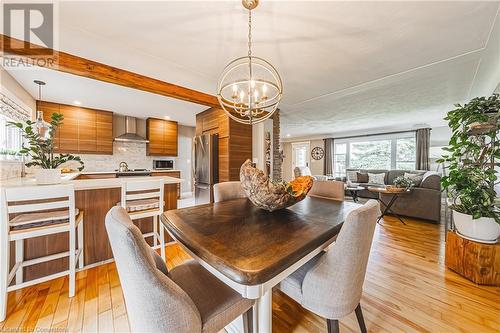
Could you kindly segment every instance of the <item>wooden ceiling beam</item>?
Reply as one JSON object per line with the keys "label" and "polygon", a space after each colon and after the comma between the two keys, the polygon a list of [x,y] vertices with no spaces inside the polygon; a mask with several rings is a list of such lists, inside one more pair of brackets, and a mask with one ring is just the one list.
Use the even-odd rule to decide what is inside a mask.
{"label": "wooden ceiling beam", "polygon": [[47,48],[0,34],[0,51],[4,58],[4,63],[10,59],[17,59],[33,65],[113,84],[144,91],[190,102],[211,107],[218,107],[219,103],[215,96],[184,87],[149,77],[136,73],[101,63],[63,52]]}

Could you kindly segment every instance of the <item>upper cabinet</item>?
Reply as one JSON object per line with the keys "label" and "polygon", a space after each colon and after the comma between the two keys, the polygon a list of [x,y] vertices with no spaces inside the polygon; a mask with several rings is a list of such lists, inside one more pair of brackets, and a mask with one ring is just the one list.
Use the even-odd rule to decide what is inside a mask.
{"label": "upper cabinet", "polygon": [[147,129],[147,139],[150,141],[147,145],[147,155],[152,156],[178,156],[178,123],[174,121],[170,121],[153,118],[148,118],[146,123]]}
{"label": "upper cabinet", "polygon": [[36,103],[39,110],[43,112],[45,120],[49,122],[52,114],[58,112],[64,116],[63,123],[56,133],[54,143],[56,153],[81,153],[104,154],[113,154],[113,123],[112,112],[79,107],[41,101]]}

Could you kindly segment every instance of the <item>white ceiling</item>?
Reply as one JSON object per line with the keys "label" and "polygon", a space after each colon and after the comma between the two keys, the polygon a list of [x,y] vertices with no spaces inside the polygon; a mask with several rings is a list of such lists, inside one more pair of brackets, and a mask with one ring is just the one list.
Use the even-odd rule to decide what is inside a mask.
{"label": "white ceiling", "polygon": [[[499,2],[345,2],[277,1],[263,0],[254,14],[254,54],[264,57],[276,66],[284,80],[284,96],[282,104],[282,133],[293,137],[331,135],[342,132],[391,128],[409,128],[426,123],[433,126],[443,124],[441,119],[453,104],[477,96],[491,93],[500,80],[500,35]],[[125,2],[60,2],[59,9],[59,49],[74,54],[209,93],[214,94],[218,76],[227,62],[246,53],[247,17],[239,1]],[[49,99],[66,103],[79,98],[85,105],[143,117],[168,115],[184,124],[194,125],[194,115],[205,107],[54,72],[9,71],[25,87],[31,86],[34,78],[43,77],[49,84],[44,94]]]}

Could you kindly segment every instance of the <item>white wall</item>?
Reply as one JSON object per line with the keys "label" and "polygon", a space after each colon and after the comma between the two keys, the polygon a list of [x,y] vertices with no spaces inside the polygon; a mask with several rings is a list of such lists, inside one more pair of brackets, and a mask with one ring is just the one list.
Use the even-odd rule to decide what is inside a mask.
{"label": "white wall", "polygon": [[34,98],[2,67],[0,65],[0,74],[1,92],[10,98],[23,107],[27,109],[31,109],[34,116],[36,109],[36,102]]}
{"label": "white wall", "polygon": [[438,127],[432,128],[431,132],[430,145],[430,169],[433,171],[440,171],[439,166],[435,161],[440,158],[443,153],[442,148],[445,146],[447,146],[451,137],[451,129],[447,126]]}
{"label": "white wall", "polygon": [[177,162],[175,168],[181,171],[181,177],[185,180],[181,185],[181,192],[184,196],[191,194],[192,190],[192,165],[193,161],[192,150],[192,141],[195,134],[195,127],[179,125],[178,130],[178,153]]}

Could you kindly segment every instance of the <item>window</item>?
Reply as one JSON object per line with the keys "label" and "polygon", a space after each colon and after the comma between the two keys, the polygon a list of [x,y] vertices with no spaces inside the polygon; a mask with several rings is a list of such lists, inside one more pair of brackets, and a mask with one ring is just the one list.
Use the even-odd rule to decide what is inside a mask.
{"label": "window", "polygon": [[416,155],[416,145],[415,138],[402,138],[396,140],[396,169],[406,170],[410,170],[415,169]]}
{"label": "window", "polygon": [[341,144],[337,144],[335,145],[334,162],[333,166],[334,174],[335,177],[340,177],[344,175],[345,175],[347,164],[347,145],[348,144],[345,143]]}
{"label": "window", "polygon": [[350,162],[349,167],[359,169],[390,169],[391,165],[391,140],[379,140],[377,141],[367,141],[350,143]]}
{"label": "window", "polygon": [[388,135],[357,137],[353,138],[336,140],[333,159],[334,167],[334,177],[341,177],[346,175],[346,169],[393,169],[412,170],[415,168],[416,154],[416,146],[415,137],[413,132],[407,132]]}
{"label": "window", "polygon": [[12,120],[3,115],[0,114],[0,159],[13,159],[18,158],[17,153],[21,148],[22,144],[22,137],[20,131],[17,127],[7,126],[7,123]]}

